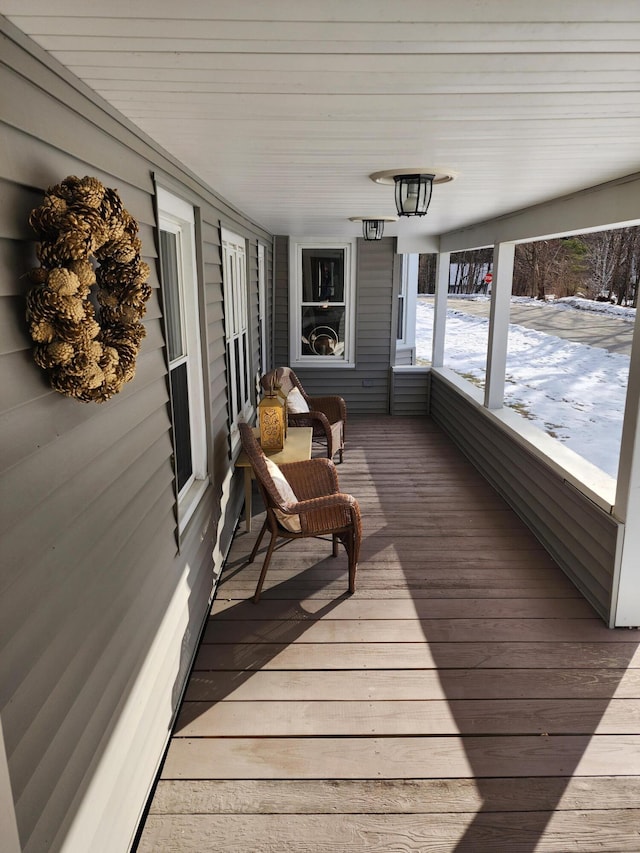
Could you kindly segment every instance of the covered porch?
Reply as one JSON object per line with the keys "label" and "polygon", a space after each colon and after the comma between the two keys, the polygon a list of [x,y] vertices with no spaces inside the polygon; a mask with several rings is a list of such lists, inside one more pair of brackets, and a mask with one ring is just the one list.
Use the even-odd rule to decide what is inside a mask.
{"label": "covered porch", "polygon": [[[3,399],[0,411],[3,505],[0,623],[0,849],[5,853],[122,853],[131,849],[161,763],[162,775],[140,843],[140,850],[425,850],[638,850],[637,644],[640,604],[640,324],[635,324],[617,479],[596,470],[504,404],[512,274],[518,245],[639,224],[639,17],[629,0],[552,2],[401,0],[393,6],[376,0],[158,3],[5,0],[0,21],[2,62],[0,247]],[[88,176],[118,193],[139,231],[151,291],[135,378],[103,407],[59,395],[34,359],[24,302],[41,259],[29,215],[65,176]],[[345,562],[309,545],[279,552],[260,608],[248,603],[259,567],[242,567],[254,539],[236,531],[243,501],[238,424],[255,420],[262,374],[282,364],[295,368],[310,394],[337,392],[349,403],[348,452],[339,476],[361,502],[366,526],[358,592],[346,598]],[[459,252],[490,248],[494,258],[485,386],[478,388],[447,366],[448,271]],[[425,254],[437,256],[432,357],[426,367],[413,365],[407,269]],[[395,218],[394,189],[374,176],[417,172],[439,177],[428,215]],[[360,218],[386,221],[382,239],[365,239]],[[173,358],[178,329],[187,332],[179,360]]]}
{"label": "covered porch", "polygon": [[329,547],[313,541],[294,543],[276,553],[259,605],[250,602],[261,563],[245,565],[260,523],[248,535],[242,524],[237,529],[138,845],[139,853],[154,851],[392,850],[485,851],[637,851],[640,820],[640,659],[638,631],[609,630],[508,504],[499,496],[434,421],[426,417],[357,417],[350,421],[345,462],[338,467],[341,488],[359,498],[364,534],[356,595],[346,596],[346,558],[331,559]]}

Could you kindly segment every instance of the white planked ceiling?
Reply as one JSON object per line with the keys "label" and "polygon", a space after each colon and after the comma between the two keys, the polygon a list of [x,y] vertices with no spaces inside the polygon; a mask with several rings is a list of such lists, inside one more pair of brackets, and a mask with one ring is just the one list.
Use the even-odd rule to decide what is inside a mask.
{"label": "white planked ceiling", "polygon": [[361,227],[348,221],[350,216],[394,213],[393,188],[371,183],[369,173],[399,167],[430,166],[459,173],[455,182],[435,188],[428,217],[387,225],[385,234],[438,234],[640,170],[640,2],[636,0],[436,0],[147,0],[0,0],[0,12],[223,196],[273,233],[328,237],[359,233]]}

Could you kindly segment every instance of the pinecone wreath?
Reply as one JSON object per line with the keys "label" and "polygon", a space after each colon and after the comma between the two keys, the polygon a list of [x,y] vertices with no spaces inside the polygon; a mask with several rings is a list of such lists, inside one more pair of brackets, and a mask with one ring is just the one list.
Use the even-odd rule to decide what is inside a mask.
{"label": "pinecone wreath", "polygon": [[[39,239],[37,254],[41,266],[29,273],[34,285],[27,297],[27,320],[33,341],[35,363],[48,371],[51,387],[62,394],[87,402],[104,402],[118,392],[135,374],[135,363],[145,331],[142,321],[152,289],[147,282],[150,272],[149,266],[140,257],[141,244],[137,222],[124,208],[117,191],[103,186],[96,178],[70,176],[46,192],[43,204],[31,212],[29,220]],[[88,296],[96,281],[99,316]]]}

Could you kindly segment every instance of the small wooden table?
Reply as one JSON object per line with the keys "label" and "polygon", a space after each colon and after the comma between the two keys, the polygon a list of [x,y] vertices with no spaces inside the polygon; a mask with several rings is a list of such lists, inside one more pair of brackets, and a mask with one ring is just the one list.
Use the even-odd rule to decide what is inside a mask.
{"label": "small wooden table", "polygon": [[[312,439],[313,431],[312,427],[289,427],[282,451],[265,451],[265,455],[278,465],[290,462],[304,461],[311,458]],[[243,449],[237,459],[235,465],[244,469],[245,505],[245,521],[247,533],[251,531],[252,485],[253,471],[249,460]],[[260,430],[254,427],[253,432],[255,437],[259,440]]]}

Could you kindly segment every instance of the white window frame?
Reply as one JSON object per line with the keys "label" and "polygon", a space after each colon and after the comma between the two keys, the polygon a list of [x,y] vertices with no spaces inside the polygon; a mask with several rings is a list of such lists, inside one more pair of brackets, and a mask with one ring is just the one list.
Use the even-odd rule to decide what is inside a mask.
{"label": "white window frame", "polygon": [[[240,440],[238,424],[242,421],[250,421],[255,410],[252,398],[251,383],[251,369],[252,363],[250,325],[247,286],[247,255],[245,238],[222,227],[221,234],[223,265],[223,278],[225,325],[225,339],[228,375],[229,421],[232,453],[239,447]],[[241,342],[237,345],[245,351],[245,364],[239,364],[236,355],[236,342]],[[236,401],[235,396],[238,383],[240,387],[240,400]]]}
{"label": "white window frame", "polygon": [[[200,314],[195,235],[195,214],[193,206],[158,186],[157,193],[159,221],[159,229],[173,234],[177,237],[178,259],[178,279],[180,314],[183,354],[169,363],[169,371],[186,362],[191,452],[191,476],[177,493],[179,533],[184,530],[204,494],[209,483],[206,417],[202,360],[202,344],[200,330]],[[178,450],[174,445],[174,454]]]}
{"label": "white window frame", "polygon": [[399,349],[414,349],[416,344],[416,311],[418,280],[419,254],[402,254],[400,288],[398,296],[398,312],[402,309],[402,335],[397,337],[397,344]]}
{"label": "white window frame", "polygon": [[[341,239],[316,241],[293,237],[290,242],[290,309],[289,313],[290,339],[290,360],[292,365],[325,369],[329,367],[334,368],[355,368],[355,303],[356,281],[356,240],[345,241]],[[302,353],[302,250],[315,248],[344,250],[345,349],[341,358],[334,355],[306,355]]]}

